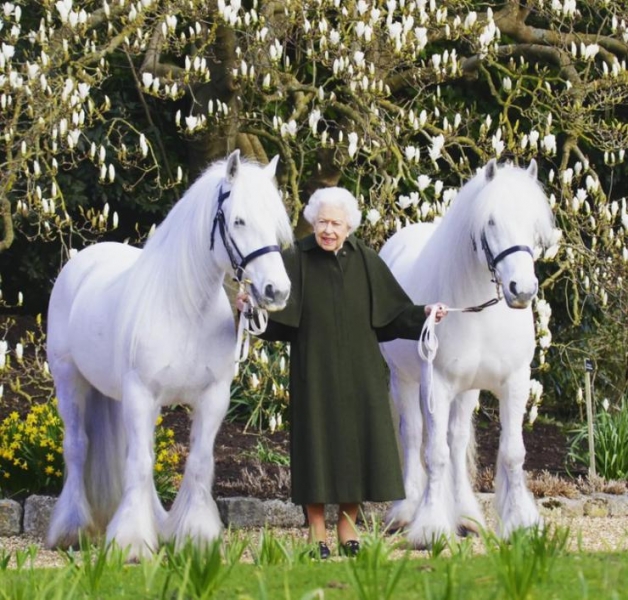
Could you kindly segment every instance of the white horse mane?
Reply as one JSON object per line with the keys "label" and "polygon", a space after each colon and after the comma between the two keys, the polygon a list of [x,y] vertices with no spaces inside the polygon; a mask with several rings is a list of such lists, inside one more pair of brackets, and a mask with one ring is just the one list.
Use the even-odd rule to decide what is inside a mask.
{"label": "white horse mane", "polygon": [[[117,330],[131,332],[130,338],[119,339],[118,352],[127,347],[133,356],[141,323],[152,324],[173,314],[183,314],[190,320],[198,319],[206,305],[208,298],[220,288],[224,272],[217,264],[210,246],[212,227],[217,208],[217,202],[226,171],[226,159],[213,164],[201,174],[174,206],[146,243],[128,277],[119,314]],[[237,177],[231,184],[231,192],[223,204],[227,226],[231,231],[236,216],[260,230],[274,232],[280,245],[290,245],[293,240],[292,228],[278,191],[272,179],[258,164],[241,160]],[[214,244],[218,247],[223,245],[216,227]]]}
{"label": "white horse mane", "polygon": [[[516,231],[515,239],[520,243],[526,242],[532,247],[547,247],[552,244],[554,233],[554,218],[543,189],[536,178],[536,173],[508,164],[498,166],[488,164],[461,188],[447,212],[428,241],[423,252],[430,257],[429,263],[439,267],[430,275],[438,280],[440,290],[450,297],[451,286],[459,286],[461,279],[467,280],[472,275],[478,258],[470,249],[474,243],[482,258],[481,237],[490,220],[503,230]],[[487,169],[494,169],[492,178],[487,180]]]}

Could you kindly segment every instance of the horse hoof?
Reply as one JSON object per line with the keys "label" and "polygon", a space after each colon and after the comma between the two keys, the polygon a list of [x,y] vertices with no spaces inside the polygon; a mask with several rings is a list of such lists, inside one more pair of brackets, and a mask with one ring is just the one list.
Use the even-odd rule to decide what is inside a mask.
{"label": "horse hoof", "polygon": [[467,525],[459,525],[457,529],[457,535],[462,538],[471,537],[479,537],[479,530],[471,526]]}

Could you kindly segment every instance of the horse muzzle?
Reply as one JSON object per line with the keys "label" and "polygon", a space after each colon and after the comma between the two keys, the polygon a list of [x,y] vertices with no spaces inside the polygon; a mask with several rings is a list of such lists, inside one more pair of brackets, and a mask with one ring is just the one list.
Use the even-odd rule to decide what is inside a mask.
{"label": "horse muzzle", "polygon": [[264,285],[262,292],[256,287],[252,285],[252,291],[258,306],[272,312],[281,310],[286,307],[290,292],[290,287],[284,287],[278,286],[272,283],[268,283]]}
{"label": "horse muzzle", "polygon": [[502,286],[505,301],[510,308],[517,309],[524,309],[528,307],[536,296],[538,291],[538,281],[535,281],[533,285],[529,286],[529,289],[521,289],[515,281],[511,281],[508,286]]}

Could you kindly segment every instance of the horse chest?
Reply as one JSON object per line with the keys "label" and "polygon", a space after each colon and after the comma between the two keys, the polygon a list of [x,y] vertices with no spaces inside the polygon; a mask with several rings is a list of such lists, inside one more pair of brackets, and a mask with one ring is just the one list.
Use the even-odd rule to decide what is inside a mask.
{"label": "horse chest", "polygon": [[[534,331],[532,322],[524,314],[516,315],[508,321],[500,320],[498,312],[493,318],[476,319],[474,323],[451,328],[447,335],[443,335],[437,358],[438,367],[450,381],[457,381],[461,389],[490,389],[506,380],[511,374],[529,366],[534,354]],[[471,315],[462,315],[467,319]]]}

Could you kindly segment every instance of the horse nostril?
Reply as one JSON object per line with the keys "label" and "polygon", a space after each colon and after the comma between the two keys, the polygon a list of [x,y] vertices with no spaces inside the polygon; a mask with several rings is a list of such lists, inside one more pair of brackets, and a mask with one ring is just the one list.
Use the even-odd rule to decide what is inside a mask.
{"label": "horse nostril", "polygon": [[275,297],[275,289],[273,285],[271,284],[267,284],[264,289],[264,294],[267,299],[272,301]]}
{"label": "horse nostril", "polygon": [[514,296],[517,296],[517,289],[516,282],[513,281],[509,284],[509,288],[511,292]]}

